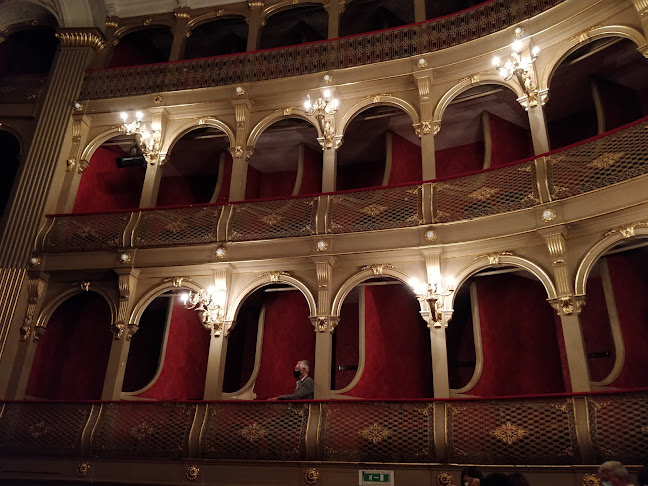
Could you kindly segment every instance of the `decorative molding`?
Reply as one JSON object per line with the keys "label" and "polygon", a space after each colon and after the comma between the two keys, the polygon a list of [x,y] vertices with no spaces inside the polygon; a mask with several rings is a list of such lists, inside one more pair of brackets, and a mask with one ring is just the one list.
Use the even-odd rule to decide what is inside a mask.
{"label": "decorative molding", "polygon": [[91,47],[97,52],[106,47],[106,43],[103,37],[99,34],[99,30],[90,29],[86,30],[68,29],[63,29],[55,34],[59,40],[61,47]]}
{"label": "decorative molding", "polygon": [[543,222],[550,222],[554,220],[557,216],[556,212],[552,209],[548,208],[546,210],[545,208],[541,214],[541,218]]}
{"label": "decorative molding", "polygon": [[436,482],[438,486],[452,486],[453,484],[453,478],[451,474],[445,471],[439,473],[436,478]]}
{"label": "decorative molding", "polygon": [[182,287],[182,283],[185,282],[193,282],[192,278],[188,277],[180,276],[176,276],[174,277],[170,277],[166,278],[162,281],[166,282],[164,283],[171,282],[174,288],[178,288]]}
{"label": "decorative molding", "polygon": [[84,461],[85,462],[81,462],[77,468],[77,475],[81,477],[85,476],[89,471],[90,471],[91,467],[89,463]]}
{"label": "decorative molding", "polygon": [[380,103],[384,97],[392,97],[392,93],[378,93],[380,94],[375,94],[367,96],[360,101],[364,101],[371,100],[375,103]]}
{"label": "decorative molding", "polygon": [[47,281],[46,279],[40,278],[30,278],[28,281],[28,304],[20,331],[22,341],[27,341],[31,335],[33,319],[36,313],[37,307],[40,299],[43,294]]}
{"label": "decorative molding", "polygon": [[199,467],[195,465],[190,465],[186,470],[186,476],[187,480],[192,481],[196,480],[199,476],[200,471]]}
{"label": "decorative molding", "polygon": [[316,484],[320,476],[320,474],[318,470],[314,468],[307,468],[304,474],[304,480],[307,484],[311,485]]}
{"label": "decorative molding", "polygon": [[279,282],[282,275],[283,276],[290,276],[290,273],[285,271],[273,271],[271,272],[264,272],[260,274],[260,277],[270,277],[270,281],[273,283]]}
{"label": "decorative molding", "polygon": [[560,314],[565,315],[580,314],[582,309],[586,304],[585,295],[571,295],[569,296],[564,296],[549,300],[552,307]]}
{"label": "decorative molding", "polygon": [[482,254],[476,257],[475,260],[479,260],[484,258],[488,259],[490,265],[495,265],[500,264],[500,260],[502,256],[513,256],[513,253],[509,251],[504,251],[502,252],[497,252],[485,254]]}
{"label": "decorative molding", "polygon": [[435,242],[438,238],[438,234],[433,229],[429,229],[425,231],[424,237],[427,242],[431,243]]}
{"label": "decorative molding", "polygon": [[608,231],[603,235],[606,237],[613,235],[616,233],[620,233],[624,239],[630,238],[636,236],[635,228],[642,227],[648,227],[648,222],[635,222],[624,226],[615,228]]}
{"label": "decorative molding", "polygon": [[507,444],[512,445],[527,434],[526,430],[509,422],[496,428],[491,432],[492,435]]}
{"label": "decorative molding", "polygon": [[366,265],[362,267],[361,268],[362,271],[366,270],[370,270],[372,271],[374,275],[383,275],[383,270],[386,269],[392,269],[395,267],[392,265],[387,263],[385,264],[376,264]]}
{"label": "decorative molding", "polygon": [[600,486],[600,481],[598,477],[594,474],[587,474],[583,477],[581,482],[582,486]]}

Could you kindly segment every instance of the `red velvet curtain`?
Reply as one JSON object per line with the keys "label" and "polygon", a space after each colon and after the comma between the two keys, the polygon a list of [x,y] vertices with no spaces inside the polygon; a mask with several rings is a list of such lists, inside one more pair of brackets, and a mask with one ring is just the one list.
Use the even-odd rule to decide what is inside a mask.
{"label": "red velvet curtain", "polygon": [[233,160],[231,155],[228,151],[225,155],[224,160],[223,176],[220,190],[216,200],[216,202],[225,202],[229,200],[229,196],[231,181],[233,165]]}
{"label": "red velvet curtain", "polygon": [[338,366],[349,367],[357,366],[359,363],[359,304],[355,302],[344,303],[341,308],[340,319],[338,326],[335,329],[333,337],[335,344],[334,365],[334,380],[332,384],[333,389],[341,389],[349,385],[356,374],[356,369],[350,369],[338,370]]}
{"label": "red velvet curtain", "polygon": [[113,339],[110,329],[111,319],[110,307],[102,296],[93,292],[76,295],[68,299],[57,308],[49,319],[45,333],[38,342],[26,391],[27,395],[50,400],[95,400],[101,397],[110,350]]}
{"label": "red velvet curtain", "polygon": [[291,197],[294,189],[297,173],[296,171],[289,171],[265,173],[260,173],[258,198],[262,199],[276,197]]}
{"label": "red velvet curtain", "polygon": [[99,147],[93,154],[88,167],[84,170],[77,193],[73,210],[74,213],[97,212],[138,208],[146,169],[142,167],[117,168],[115,158],[126,154],[118,147]]}
{"label": "red velvet curtain", "polygon": [[433,389],[430,338],[426,324],[419,313],[420,307],[411,290],[403,284],[399,285],[380,285],[363,287],[365,295],[365,361],[363,373],[357,385],[348,392],[349,396],[372,399],[433,398]]}
{"label": "red velvet curtain", "polygon": [[322,159],[323,157],[321,149],[317,151],[304,144],[303,149],[304,153],[303,162],[303,173],[299,195],[320,193],[322,190]]}
{"label": "red velvet curtain", "polygon": [[309,361],[311,366],[310,376],[314,376],[315,362],[315,333],[308,317],[310,313],[306,299],[300,291],[292,291],[269,292],[266,302],[266,309],[260,367],[254,388],[258,399],[268,399],[279,395],[292,393],[295,388],[295,380],[292,374],[297,361],[305,359]]}
{"label": "red velvet curtain", "polygon": [[519,160],[524,159],[533,155],[533,148],[531,136],[529,130],[490,113],[487,113],[490,131],[491,145],[491,167],[495,167]]}
{"label": "red velvet curtain", "polygon": [[449,378],[450,388],[458,389],[468,384],[474,373],[476,358],[473,329],[472,308],[469,283],[458,290],[454,303],[454,310],[452,318],[446,330],[446,340]]}
{"label": "red velvet curtain", "polygon": [[186,309],[177,297],[173,301],[165,354],[161,372],[154,384],[138,396],[159,400],[197,400],[203,398],[210,341],[210,333],[201,324],[195,310]]}
{"label": "red velvet curtain", "polygon": [[463,145],[435,151],[435,160],[436,174],[437,178],[457,176],[465,173],[482,169],[484,161],[484,146],[482,142],[477,142],[469,144]]}
{"label": "red velvet curtain", "polygon": [[198,175],[194,176],[183,176],[161,177],[156,205],[156,207],[181,205],[200,204],[204,204],[209,203],[212,197],[217,180],[217,175]]}
{"label": "red velvet curtain", "polygon": [[422,160],[421,147],[400,136],[396,133],[392,133],[392,165],[388,184],[395,184],[422,181]]}
{"label": "red velvet curtain", "polygon": [[381,186],[384,174],[385,166],[384,161],[379,163],[372,163],[354,164],[343,166],[338,166],[337,181],[337,190],[349,190]]}
{"label": "red velvet curtain", "polygon": [[477,385],[468,393],[485,397],[565,392],[559,346],[558,344],[553,310],[546,300],[546,292],[539,281],[511,274],[505,274],[477,278],[477,290],[484,360],[483,371]]}

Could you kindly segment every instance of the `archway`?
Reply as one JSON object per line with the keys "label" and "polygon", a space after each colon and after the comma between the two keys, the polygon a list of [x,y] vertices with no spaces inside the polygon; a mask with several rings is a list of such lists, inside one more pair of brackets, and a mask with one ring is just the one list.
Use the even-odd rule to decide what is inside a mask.
{"label": "archway", "polygon": [[414,2],[404,2],[400,0],[386,0],[378,2],[374,0],[352,0],[348,5],[343,13],[340,17],[340,25],[339,30],[340,36],[346,36],[382,30],[385,29],[414,23]]}
{"label": "archway", "polygon": [[1,221],[7,206],[18,170],[20,161],[20,141],[11,133],[5,130],[0,130],[0,219]]}
{"label": "archway", "polygon": [[58,45],[58,40],[55,36],[55,30],[57,26],[56,18],[43,7],[43,22],[38,28],[31,27],[16,31],[10,34],[4,42],[0,43],[0,78],[10,76],[45,75],[49,73]]}
{"label": "archway", "polygon": [[170,28],[166,26],[152,26],[127,33],[119,39],[119,43],[115,46],[109,67],[121,67],[155,63],[168,62],[173,40],[173,35]]}
{"label": "archway", "polygon": [[267,18],[266,24],[260,32],[259,49],[267,49],[300,44],[327,39],[328,29],[328,16],[327,12],[322,4],[301,4],[274,12]]}
{"label": "archway", "polygon": [[203,23],[195,27],[190,31],[190,35],[186,41],[184,59],[192,59],[231,54],[245,52],[247,44],[248,26],[243,17],[223,17]]}

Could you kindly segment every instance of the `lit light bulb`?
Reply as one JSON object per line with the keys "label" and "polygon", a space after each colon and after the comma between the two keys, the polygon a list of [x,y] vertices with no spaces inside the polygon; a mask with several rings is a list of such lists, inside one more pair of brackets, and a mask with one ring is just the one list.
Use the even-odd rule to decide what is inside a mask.
{"label": "lit light bulb", "polygon": [[121,118],[125,123],[128,118],[128,114],[125,112],[121,112],[120,115]]}
{"label": "lit light bulb", "polygon": [[521,41],[519,40],[515,40],[511,45],[511,47],[514,53],[517,53],[521,51],[523,46]]}
{"label": "lit light bulb", "polygon": [[329,99],[331,95],[330,89],[329,91],[328,89],[323,91],[323,95],[325,99]]}
{"label": "lit light bulb", "polygon": [[539,55],[540,50],[539,46],[535,46],[532,50],[532,53],[533,57],[537,57],[538,53]]}
{"label": "lit light bulb", "polygon": [[155,130],[161,130],[161,124],[159,123],[152,123],[151,126],[152,129]]}
{"label": "lit light bulb", "polygon": [[143,116],[143,113],[141,111],[137,111],[136,114],[137,121],[138,120],[142,120]]}
{"label": "lit light bulb", "polygon": [[498,67],[500,66],[500,58],[496,56],[496,57],[493,58],[492,63],[493,66]]}
{"label": "lit light bulb", "polygon": [[180,295],[180,298],[184,305],[185,304],[186,304],[188,300],[189,296],[189,294],[188,293],[184,293]]}

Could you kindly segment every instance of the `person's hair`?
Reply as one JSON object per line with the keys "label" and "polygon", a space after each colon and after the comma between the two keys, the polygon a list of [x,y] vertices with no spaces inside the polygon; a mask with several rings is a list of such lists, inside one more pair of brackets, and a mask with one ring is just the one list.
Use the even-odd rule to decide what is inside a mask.
{"label": "person's hair", "polygon": [[626,482],[630,482],[630,476],[626,468],[618,461],[609,461],[602,463],[598,470],[599,474],[606,472],[618,479]]}
{"label": "person's hair", "polygon": [[509,484],[508,478],[505,474],[499,473],[489,473],[484,479],[480,481],[480,486],[508,486]]}
{"label": "person's hair", "polygon": [[466,475],[472,478],[480,479],[481,480],[483,479],[483,475],[480,470],[476,467],[469,467],[464,469],[461,473],[461,481],[463,481],[463,479]]}
{"label": "person's hair", "polygon": [[308,374],[310,371],[310,365],[308,361],[306,360],[300,360],[298,363],[301,368],[305,370]]}
{"label": "person's hair", "polygon": [[530,484],[526,477],[521,473],[517,472],[515,472],[508,475],[508,481],[510,486],[530,486]]}
{"label": "person's hair", "polygon": [[637,480],[638,478],[638,485],[641,486],[648,486],[648,465],[646,465],[642,467],[642,468],[638,473]]}

